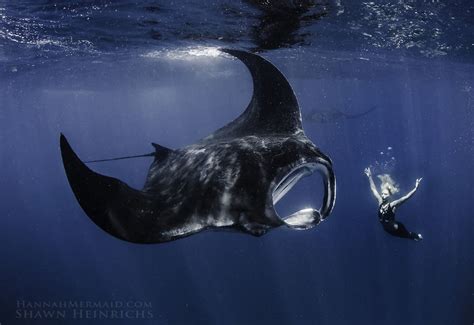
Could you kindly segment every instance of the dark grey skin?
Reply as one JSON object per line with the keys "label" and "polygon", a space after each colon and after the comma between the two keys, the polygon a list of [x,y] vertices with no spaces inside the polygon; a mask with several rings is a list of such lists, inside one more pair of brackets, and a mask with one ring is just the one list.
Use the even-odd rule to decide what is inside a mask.
{"label": "dark grey skin", "polygon": [[[73,151],[65,137],[61,134],[60,143],[63,162],[70,185],[79,203],[87,215],[101,228],[113,236],[135,243],[161,243],[184,237],[208,229],[230,229],[258,236],[263,235],[271,229],[284,225],[296,229],[309,229],[318,224],[330,214],[334,206],[336,194],[336,183],[331,161],[306,137],[302,128],[300,110],[292,88],[278,69],[260,56],[237,50],[220,50],[241,60],[251,72],[254,85],[254,93],[251,101],[244,113],[232,122],[195,144],[176,150],[172,150],[155,144],[155,157],[142,190],[133,189],[120,180],[95,173],[84,164]],[[320,172],[324,177],[325,194],[321,209],[304,209],[286,217],[279,216],[273,206],[303,177],[316,171]]]}

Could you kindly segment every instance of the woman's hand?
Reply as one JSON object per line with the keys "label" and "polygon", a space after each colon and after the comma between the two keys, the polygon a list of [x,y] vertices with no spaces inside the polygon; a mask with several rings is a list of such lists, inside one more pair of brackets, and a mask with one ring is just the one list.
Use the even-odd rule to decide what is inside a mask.
{"label": "woman's hand", "polygon": [[422,179],[423,178],[420,178],[416,179],[415,189],[416,188],[417,189],[418,188],[420,183]]}
{"label": "woman's hand", "polygon": [[372,173],[370,167],[368,167],[364,169],[364,171],[367,176],[367,177],[371,177],[372,175]]}

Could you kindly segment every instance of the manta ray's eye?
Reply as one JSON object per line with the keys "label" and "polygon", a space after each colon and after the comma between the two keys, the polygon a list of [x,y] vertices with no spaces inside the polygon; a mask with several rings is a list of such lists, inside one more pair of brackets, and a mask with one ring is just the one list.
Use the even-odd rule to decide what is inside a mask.
{"label": "manta ray's eye", "polygon": [[318,223],[322,217],[318,209],[325,205],[324,198],[327,197],[327,171],[323,166],[315,164],[306,164],[293,169],[284,176],[273,192],[273,201],[275,210],[280,218],[288,225],[293,228],[300,229],[306,229]]}

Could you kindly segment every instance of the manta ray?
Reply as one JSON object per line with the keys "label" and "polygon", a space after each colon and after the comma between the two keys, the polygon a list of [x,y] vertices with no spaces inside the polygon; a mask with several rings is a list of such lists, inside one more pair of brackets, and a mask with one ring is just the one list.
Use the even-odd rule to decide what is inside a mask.
{"label": "manta ray", "polygon": [[[308,229],[317,225],[329,215],[334,207],[336,195],[336,182],[331,160],[307,138],[302,127],[300,108],[292,88],[282,73],[268,61],[258,55],[239,50],[221,49],[221,51],[238,59],[246,65],[253,79],[253,95],[247,108],[238,118],[194,144],[174,150],[154,143],[153,159],[144,186],[141,190],[134,189],[119,179],[99,174],[90,169],[75,153],[64,135],[60,135],[61,154],[68,181],[77,200],[84,211],[95,224],[108,233],[120,239],[135,243],[160,243],[174,240],[210,229],[239,231],[259,237],[274,228],[284,225],[294,229]],[[273,207],[300,179],[315,172],[322,173],[325,193],[320,209],[308,208],[300,210],[288,216],[280,216]]]}

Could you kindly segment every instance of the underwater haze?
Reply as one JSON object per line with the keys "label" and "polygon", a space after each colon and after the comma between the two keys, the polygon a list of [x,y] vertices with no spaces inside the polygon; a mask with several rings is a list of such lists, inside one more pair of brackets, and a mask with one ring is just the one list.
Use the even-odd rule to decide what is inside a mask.
{"label": "underwater haze", "polygon": [[[10,1],[0,1],[0,312],[0,324],[395,324],[472,324],[474,320],[474,213],[471,206],[474,189],[474,4],[470,1],[387,1],[245,0],[121,1]],[[108,235],[93,223],[78,204],[65,175],[59,147],[59,135],[63,132],[84,161],[153,152],[152,141],[173,149],[194,143],[242,114],[252,95],[252,78],[243,63],[219,52],[219,48],[243,49],[260,55],[279,68],[293,87],[301,109],[306,135],[332,160],[337,180],[337,199],[333,213],[317,227],[301,232],[282,226],[259,238],[232,232],[206,231],[171,243],[144,245],[129,243]],[[424,238],[419,242],[393,237],[384,231],[378,219],[378,204],[372,196],[364,169],[370,165],[374,174],[388,174],[399,184],[401,196],[414,188],[416,178],[424,178],[414,197],[397,210],[397,219]],[[142,189],[152,158],[137,158],[89,165],[97,172],[121,179],[134,188]],[[322,187],[319,176],[310,176],[299,182],[276,207],[283,214],[318,204]]]}

